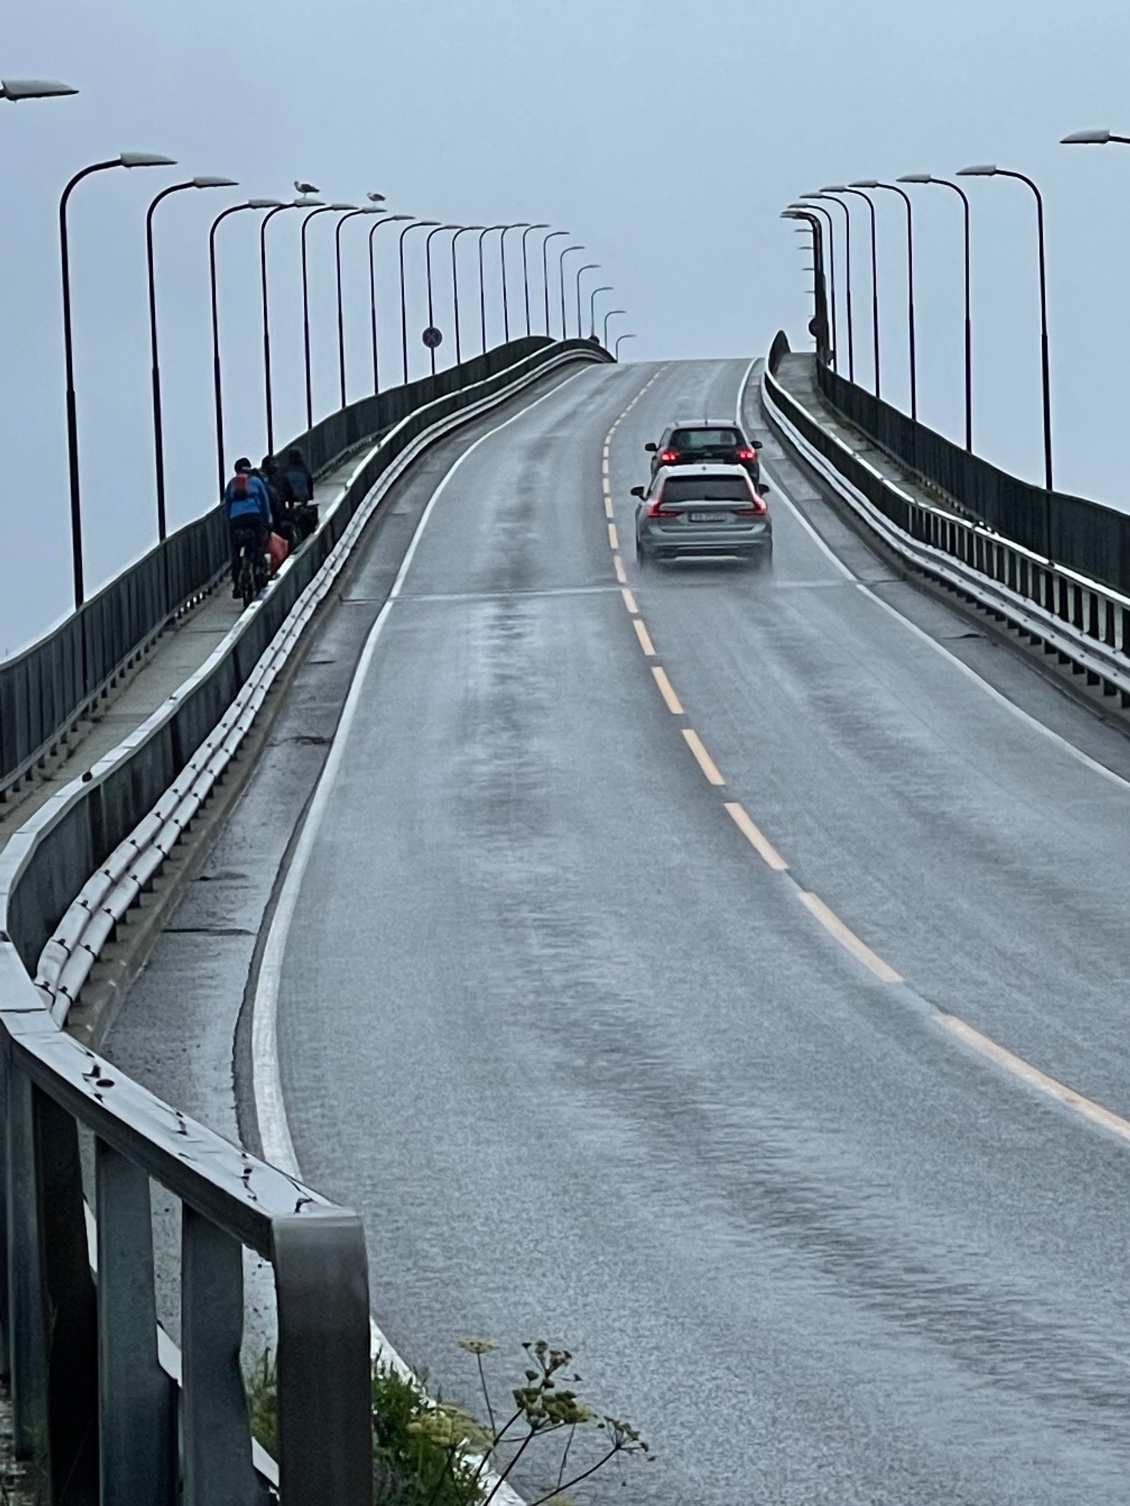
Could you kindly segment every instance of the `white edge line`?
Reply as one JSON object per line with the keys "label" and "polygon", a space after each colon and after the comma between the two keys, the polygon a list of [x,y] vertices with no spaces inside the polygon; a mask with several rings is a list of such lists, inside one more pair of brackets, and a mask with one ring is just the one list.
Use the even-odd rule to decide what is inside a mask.
{"label": "white edge line", "polygon": [[379,638],[403,584],[435,505],[460,467],[480,445],[559,392],[583,372],[577,372],[474,441],[449,469],[432,494],[422,514],[387,599],[371,629],[363,649],[335,734],[281,889],[266,938],[252,1002],[252,1087],[264,1160],[301,1180],[301,1173],[286,1113],[278,1052],[278,1000],[286,943],[306,870],[344,756],[345,748]]}

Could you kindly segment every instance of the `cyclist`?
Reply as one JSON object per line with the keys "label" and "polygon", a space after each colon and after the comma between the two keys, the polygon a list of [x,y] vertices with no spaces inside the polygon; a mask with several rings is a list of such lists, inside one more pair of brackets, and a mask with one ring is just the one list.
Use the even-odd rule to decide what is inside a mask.
{"label": "cyclist", "polygon": [[316,529],[318,522],[317,509],[314,503],[314,478],[299,448],[291,448],[288,452],[286,462],[280,473],[290,488],[294,506],[294,520],[301,537],[305,538]]}
{"label": "cyclist", "polygon": [[274,457],[269,455],[264,457],[254,474],[259,476],[267,490],[271,506],[273,531],[287,541],[290,551],[296,547],[298,536],[294,521],[294,498],[292,489],[285,473],[280,470]]}
{"label": "cyclist", "polygon": [[264,575],[262,559],[272,522],[271,500],[262,480],[254,474],[250,460],[243,456],[235,462],[234,473],[225,490],[222,506],[229,525],[232,549],[232,571],[233,597],[239,598],[239,569],[241,556],[245,548],[255,548],[258,558],[256,574],[257,583]]}

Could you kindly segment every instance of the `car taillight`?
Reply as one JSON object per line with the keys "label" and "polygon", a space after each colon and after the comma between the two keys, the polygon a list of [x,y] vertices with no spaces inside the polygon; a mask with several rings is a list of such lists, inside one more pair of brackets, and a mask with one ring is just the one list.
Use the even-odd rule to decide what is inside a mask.
{"label": "car taillight", "polygon": [[656,498],[651,501],[648,506],[646,516],[650,518],[654,518],[671,515],[664,510],[661,498]]}
{"label": "car taillight", "polygon": [[735,516],[760,516],[767,514],[767,507],[765,502],[760,498],[755,498],[748,506],[737,508],[733,510]]}
{"label": "car taillight", "polygon": [[751,449],[740,449],[737,454],[738,461],[749,461],[754,459],[756,452]]}
{"label": "car taillight", "polygon": [[665,450],[659,453],[659,461],[663,464],[669,464],[678,461],[679,457],[679,452],[672,450]]}

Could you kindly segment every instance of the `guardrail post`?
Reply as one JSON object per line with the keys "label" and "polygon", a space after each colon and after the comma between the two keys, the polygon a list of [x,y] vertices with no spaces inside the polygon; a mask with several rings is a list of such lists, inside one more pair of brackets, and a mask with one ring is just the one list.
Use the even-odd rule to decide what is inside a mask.
{"label": "guardrail post", "polygon": [[252,1466],[250,1423],[240,1360],[243,1320],[242,1245],[186,1204],[182,1213],[182,1268],[181,1317],[183,1410],[184,1506],[257,1506],[265,1498]]}
{"label": "guardrail post", "polygon": [[8,1056],[6,1063],[7,1091],[6,1139],[6,1218],[9,1246],[8,1295],[10,1319],[9,1340],[15,1447],[18,1456],[25,1459],[45,1456],[48,1412],[46,1303],[43,1290],[40,1229],[36,1188],[35,1149],[31,1082]]}
{"label": "guardrail post", "polygon": [[158,1363],[151,1210],[148,1176],[101,1140],[96,1142],[100,1414],[101,1502],[146,1502],[154,1506],[174,1506],[176,1498],[176,1416],[174,1383]]}
{"label": "guardrail post", "polygon": [[48,1397],[47,1456],[52,1506],[98,1506],[98,1346],[96,1301],[87,1237],[77,1125],[69,1113],[38,1087],[32,1089],[39,1217],[48,1326]]}
{"label": "guardrail post", "polygon": [[278,1379],[280,1489],[287,1506],[371,1506],[373,1473],[368,1269],[363,1228],[360,1218],[347,1211],[312,1209],[304,1213],[273,1220],[272,1236],[279,1330]]}

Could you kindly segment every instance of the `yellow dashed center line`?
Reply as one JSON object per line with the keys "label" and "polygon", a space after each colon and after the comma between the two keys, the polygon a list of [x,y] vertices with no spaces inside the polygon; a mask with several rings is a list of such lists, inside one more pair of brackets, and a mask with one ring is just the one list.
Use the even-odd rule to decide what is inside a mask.
{"label": "yellow dashed center line", "polygon": [[644,654],[649,657],[655,657],[655,649],[645,625],[639,617],[634,617],[632,623]]}
{"label": "yellow dashed center line", "polygon": [[739,829],[770,868],[778,872],[788,871],[789,866],[752,820],[739,802],[725,802],[725,808]]}
{"label": "yellow dashed center line", "polygon": [[685,739],[706,778],[712,785],[722,786],[725,782],[698,735],[693,729],[685,728],[681,730]]}
{"label": "yellow dashed center line", "polygon": [[871,970],[881,981],[889,983],[900,983],[904,981],[902,976],[861,940],[816,894],[809,891],[799,891],[799,898],[831,935],[860,962]]}
{"label": "yellow dashed center line", "polygon": [[653,666],[652,672],[660,692],[670,712],[677,716],[684,715],[684,710],[663,668],[659,666]]}
{"label": "yellow dashed center line", "polygon": [[639,609],[632,591],[624,586],[621,593],[627,610],[633,615],[637,613]]}

